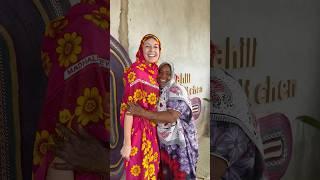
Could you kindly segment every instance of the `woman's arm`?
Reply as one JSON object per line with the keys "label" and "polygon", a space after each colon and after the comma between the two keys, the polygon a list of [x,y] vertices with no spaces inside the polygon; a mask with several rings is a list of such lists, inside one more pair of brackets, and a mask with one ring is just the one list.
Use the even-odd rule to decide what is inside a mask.
{"label": "woman's arm", "polygon": [[128,114],[125,115],[124,126],[124,145],[132,146],[131,145],[131,132],[133,120],[133,116]]}
{"label": "woman's arm", "polygon": [[121,150],[121,153],[122,157],[128,160],[129,160],[130,156],[131,148],[131,132],[133,120],[133,116],[129,114],[125,114],[124,121],[124,139],[123,146]]}
{"label": "woman's arm", "polygon": [[155,120],[158,122],[165,123],[171,123],[176,121],[180,116],[180,112],[170,109],[166,111],[159,112],[155,112],[149,111],[144,109],[138,105],[133,103],[128,103],[129,107],[129,112],[134,115],[141,116],[148,119]]}

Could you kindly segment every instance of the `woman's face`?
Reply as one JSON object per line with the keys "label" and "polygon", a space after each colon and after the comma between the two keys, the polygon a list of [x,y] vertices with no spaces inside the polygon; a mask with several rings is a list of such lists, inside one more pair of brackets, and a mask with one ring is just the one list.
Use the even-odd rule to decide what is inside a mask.
{"label": "woman's face", "polygon": [[170,82],[171,74],[171,70],[169,65],[165,65],[163,66],[159,69],[158,78],[158,82],[161,88],[163,88],[166,84],[169,80]]}
{"label": "woman's face", "polygon": [[143,47],[143,55],[147,63],[156,63],[158,61],[160,54],[160,49],[159,44],[155,39],[151,38],[150,38],[144,42]]}

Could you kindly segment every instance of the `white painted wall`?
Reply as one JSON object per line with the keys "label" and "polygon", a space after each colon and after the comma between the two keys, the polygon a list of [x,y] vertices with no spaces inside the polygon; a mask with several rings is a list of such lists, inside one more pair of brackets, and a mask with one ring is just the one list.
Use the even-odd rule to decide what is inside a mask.
{"label": "white painted wall", "polygon": [[300,115],[310,115],[320,120],[320,100],[319,87],[320,79],[319,74],[320,60],[320,25],[319,21],[320,13],[320,2],[316,0],[312,0],[305,2],[298,0],[286,0],[278,1],[274,0],[264,1],[245,0],[241,1],[233,0],[221,0],[211,2],[211,24],[212,38],[217,46],[224,46],[226,37],[231,37],[234,44],[238,46],[240,37],[256,37],[258,42],[257,51],[257,63],[255,68],[250,68],[228,71],[235,76],[244,79],[250,79],[254,85],[262,81],[268,75],[276,81],[281,80],[296,79],[297,83],[296,96],[295,98],[264,105],[254,105],[253,110],[260,116],[275,112],[281,112],[286,114],[290,119],[293,127],[294,141],[293,157],[286,174],[283,179],[288,180],[315,179],[320,176],[320,145],[319,141],[320,135],[320,131],[305,124],[298,122],[295,118]]}
{"label": "white painted wall", "polygon": [[119,41],[119,34],[120,16],[121,0],[110,0],[110,32],[113,37]]}

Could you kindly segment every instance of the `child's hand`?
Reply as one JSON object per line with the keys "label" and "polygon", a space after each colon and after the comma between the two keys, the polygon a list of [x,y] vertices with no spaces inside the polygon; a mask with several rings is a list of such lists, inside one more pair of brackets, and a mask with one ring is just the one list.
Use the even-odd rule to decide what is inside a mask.
{"label": "child's hand", "polygon": [[130,157],[131,150],[131,146],[127,145],[123,145],[121,151],[120,152],[123,158],[129,161]]}

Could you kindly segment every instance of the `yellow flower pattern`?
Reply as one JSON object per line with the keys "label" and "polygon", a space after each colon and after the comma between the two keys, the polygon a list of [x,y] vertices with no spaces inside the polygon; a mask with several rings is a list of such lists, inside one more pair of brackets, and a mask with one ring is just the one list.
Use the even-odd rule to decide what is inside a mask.
{"label": "yellow flower pattern", "polygon": [[140,89],[136,89],[138,90],[135,90],[133,98],[134,100],[134,102],[136,102],[143,99],[143,95],[144,95],[143,91]]}
{"label": "yellow flower pattern", "polygon": [[128,96],[128,102],[133,102],[134,101],[132,96]]}
{"label": "yellow flower pattern", "polygon": [[82,50],[81,45],[82,41],[82,37],[75,32],[71,33],[65,33],[63,37],[63,38],[58,39],[57,44],[58,42],[58,46],[56,49],[57,54],[58,52],[59,58],[58,56],[59,65],[63,67],[67,67],[72,64],[76,62],[77,60],[78,55],[80,54]]}
{"label": "yellow flower pattern", "polygon": [[151,76],[149,76],[149,80],[151,84],[156,85],[157,84],[153,77]]}
{"label": "yellow flower pattern", "polygon": [[141,171],[141,170],[139,165],[134,165],[132,166],[130,171],[133,176],[139,176],[139,175]]}
{"label": "yellow flower pattern", "polygon": [[128,75],[128,79],[129,83],[130,83],[134,82],[136,78],[136,74],[134,72],[130,72]]}
{"label": "yellow flower pattern", "polygon": [[[66,124],[72,121],[72,127],[76,128],[72,131],[75,132],[78,124],[84,126],[94,122],[98,122],[96,127],[101,130],[97,136],[98,140],[104,142],[109,141],[105,135],[109,131],[103,131],[103,128],[109,129],[110,125],[107,113],[109,113],[109,111],[104,100],[100,95],[104,95],[102,89],[105,90],[104,86],[106,81],[96,87],[93,82],[83,83],[81,77],[78,86],[84,88],[80,91],[74,89],[74,91],[68,93],[63,97],[56,97],[54,101],[60,102],[60,98],[66,98],[58,108],[44,109],[46,113],[39,125],[39,130],[35,132],[33,155],[32,164],[34,165],[32,175],[32,179],[39,175],[39,169],[41,174],[43,169],[37,166],[41,166],[46,167],[51,164],[47,160],[50,145],[54,143],[52,139],[59,132],[55,132],[54,126],[58,123],[62,123],[66,127],[71,128]],[[70,24],[72,18],[74,19],[78,17],[65,18],[67,17],[58,17],[47,25],[44,33],[46,41],[44,49],[45,51],[49,46],[51,51],[41,52],[41,61],[44,72],[47,76],[52,73],[56,62],[58,67],[62,68],[62,70],[71,66],[78,62],[80,58],[87,56],[83,53],[85,46],[86,38],[82,36],[84,31],[75,29],[75,33],[71,30],[77,25]],[[97,25],[97,29],[102,32],[108,29],[109,27],[109,19],[104,17],[109,15],[108,9],[104,6],[91,13],[92,15],[91,21]],[[78,23],[86,22],[90,26],[95,27],[95,25],[83,18],[83,14],[79,14],[82,21]],[[90,4],[95,3],[95,0],[83,0]],[[102,21],[98,21],[100,17]],[[101,31],[103,27],[105,30]],[[50,117],[57,117],[51,119]],[[73,27],[67,27],[71,25]],[[90,41],[90,35],[88,37]]]}
{"label": "yellow flower pattern", "polygon": [[154,154],[154,161],[157,162],[158,160],[158,153],[156,151]]}
{"label": "yellow flower pattern", "polygon": [[[140,137],[142,136],[140,145],[133,145],[130,154],[130,161],[126,161],[125,164],[127,167],[130,174],[130,177],[137,177],[140,179],[156,179],[158,170],[159,170],[159,156],[158,151],[153,146],[157,147],[157,139],[152,135],[152,131],[147,127],[143,127]],[[134,136],[134,128],[132,128],[131,131],[132,136]],[[133,160],[131,166],[130,163],[131,159]],[[139,158],[138,163],[136,161],[138,160],[134,158],[138,158]],[[142,156],[142,159],[138,157]],[[137,138],[139,137],[135,137],[135,139]],[[139,156],[136,155],[139,154]]]}
{"label": "yellow flower pattern", "polygon": [[69,110],[67,109],[65,109],[59,112],[59,121],[63,124],[67,123],[67,122],[71,121],[72,117],[72,116]]}
{"label": "yellow flower pattern", "polygon": [[150,120],[150,124],[154,127],[156,127],[156,121],[154,120]]}
{"label": "yellow flower pattern", "polygon": [[100,120],[98,119],[103,119],[102,101],[102,97],[101,97],[97,88],[93,87],[94,88],[86,88],[85,87],[83,96],[81,96],[77,98],[77,103],[78,105],[75,111],[75,114],[80,117],[78,117],[78,122],[80,122],[83,126],[87,125],[90,121],[94,122],[98,122]]}
{"label": "yellow flower pattern", "polygon": [[42,160],[42,159],[46,154],[48,150],[48,145],[53,143],[52,137],[50,135],[48,131],[44,130],[40,131],[42,132],[36,132],[35,147],[33,153],[33,163],[34,165],[38,165],[41,164]]}
{"label": "yellow flower pattern", "polygon": [[144,71],[144,68],[140,66],[137,66],[138,69],[142,71]]}
{"label": "yellow flower pattern", "polygon": [[137,154],[138,150],[138,148],[134,146],[133,146],[131,150],[130,156],[135,156]]}
{"label": "yellow flower pattern", "polygon": [[127,73],[130,68],[126,67],[125,69],[124,67],[124,74]]}
{"label": "yellow flower pattern", "polygon": [[143,142],[142,146],[143,154],[146,155],[147,155],[147,154],[151,148],[151,142],[149,140],[145,140],[145,142]]}
{"label": "yellow flower pattern", "polygon": [[155,168],[154,164],[150,164],[147,171],[145,173],[145,177],[150,177],[148,179],[154,176],[155,172]]}
{"label": "yellow flower pattern", "polygon": [[107,29],[109,26],[108,18],[107,17],[109,12],[108,11],[106,7],[100,7],[99,10],[95,10],[90,14],[83,15],[85,19],[90,21],[92,22],[99,27],[103,29],[107,30]]}
{"label": "yellow flower pattern", "polygon": [[126,111],[128,107],[127,104],[123,103],[121,103],[120,108],[121,113],[122,112]]}
{"label": "yellow flower pattern", "polygon": [[47,77],[49,75],[52,65],[52,63],[48,54],[49,53],[43,52],[41,52],[42,66]]}
{"label": "yellow flower pattern", "polygon": [[146,168],[149,166],[149,161],[147,157],[144,157],[142,163],[143,167]]}
{"label": "yellow flower pattern", "polygon": [[146,130],[145,128],[142,137],[142,146],[141,150],[143,151],[144,156],[142,161],[142,165],[145,170],[144,173],[144,178],[149,179],[155,177],[155,168],[154,163],[157,162],[158,162],[158,153],[153,151],[153,149],[151,145],[151,141],[146,138]]}
{"label": "yellow flower pattern", "polygon": [[147,97],[147,92],[143,91],[143,96],[144,98]]}
{"label": "yellow flower pattern", "polygon": [[[157,140],[156,135],[156,123],[148,121],[140,125],[141,121],[136,121],[135,116],[134,117],[134,122],[133,126],[131,130],[132,148],[130,154],[130,160],[125,162],[125,164],[129,162],[126,168],[127,174],[128,179],[134,178],[141,179],[156,179],[159,168],[159,156]],[[154,109],[156,104],[158,100],[158,89],[154,88],[157,83],[155,77],[148,70],[149,68],[147,64],[141,63],[131,69],[125,70],[125,82],[130,83],[130,87],[126,84],[126,88],[130,88],[125,90],[126,93],[123,100],[124,103],[133,102],[137,103],[145,108],[150,109]],[[151,72],[155,74],[152,70]],[[123,118],[123,113],[121,115]],[[141,72],[141,70],[145,72]]]}
{"label": "yellow flower pattern", "polygon": [[154,105],[157,103],[157,97],[155,93],[150,93],[147,98],[149,104]]}
{"label": "yellow flower pattern", "polygon": [[49,23],[45,30],[45,36],[52,38],[54,38],[56,34],[62,32],[62,31],[68,24],[68,19],[67,19],[63,16],[59,16],[61,17],[57,17],[56,19]]}

